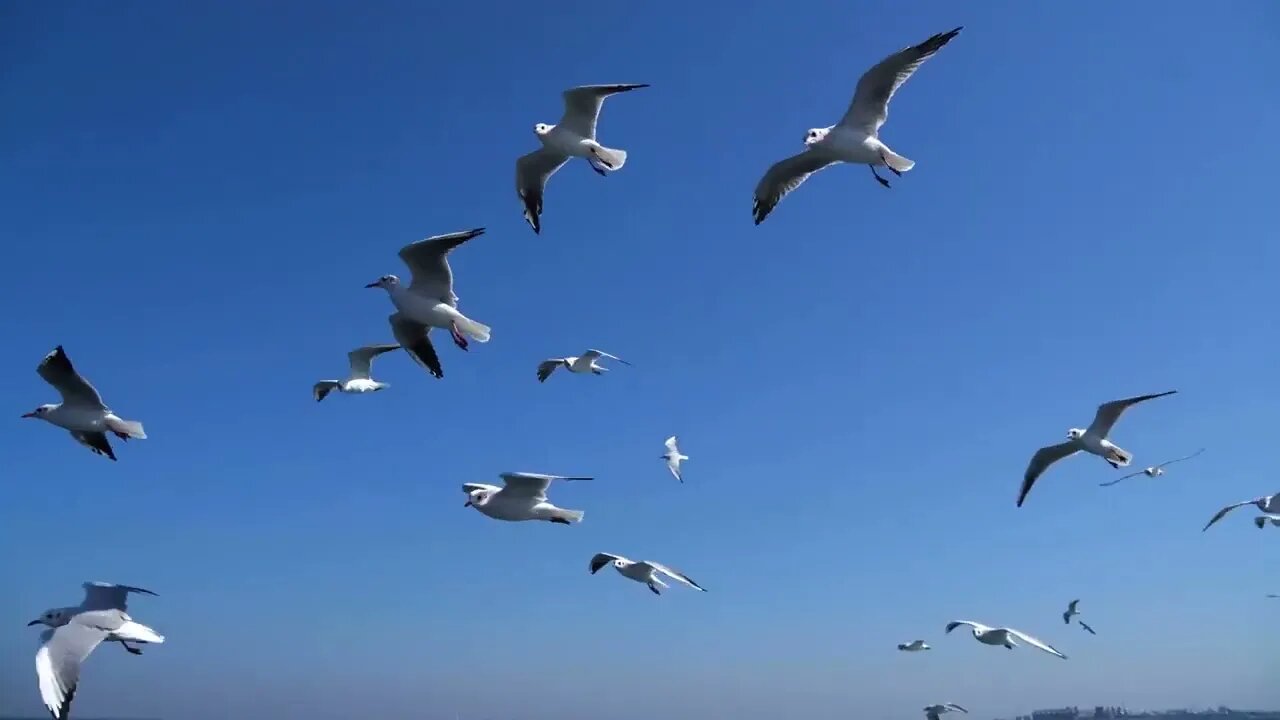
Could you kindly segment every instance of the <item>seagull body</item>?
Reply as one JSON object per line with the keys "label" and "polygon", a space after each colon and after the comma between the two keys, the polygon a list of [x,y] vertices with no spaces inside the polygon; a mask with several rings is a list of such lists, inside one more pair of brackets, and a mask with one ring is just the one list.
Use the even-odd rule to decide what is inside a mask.
{"label": "seagull body", "polygon": [[340,392],[356,394],[379,391],[391,385],[373,380],[371,376],[371,364],[373,359],[381,354],[399,349],[399,344],[382,344],[360,347],[348,353],[350,376],[345,380],[322,380],[313,385],[313,396],[317,402],[322,401],[331,391],[336,390]]}
{"label": "seagull body", "polygon": [[938,720],[942,714],[954,711],[959,711],[967,714],[968,710],[957,704],[951,703],[945,704],[937,704],[928,706],[923,709],[928,720]]}
{"label": "seagull body", "polygon": [[491,518],[508,521],[542,520],[565,525],[581,521],[584,515],[583,511],[562,509],[549,502],[546,493],[553,480],[573,481],[593,479],[589,477],[548,475],[534,473],[510,472],[501,474],[504,484],[501,488],[487,484],[469,483],[462,485],[469,498],[463,507],[473,507],[481,513]]}
{"label": "seagull body", "polygon": [[66,720],[77,688],[82,663],[101,642],[118,642],[132,654],[142,654],[127,643],[163,643],[165,638],[149,627],[134,622],[126,611],[128,593],[156,594],[139,588],[97,582],[84,584],[85,598],[79,606],[49,609],[27,626],[45,625],[51,628],[41,633],[41,646],[34,657],[42,700],[55,720]]}
{"label": "seagull body", "polygon": [[1254,505],[1265,515],[1280,515],[1280,492],[1272,495],[1260,497],[1226,506],[1216,513],[1201,531],[1206,530],[1221,519],[1228,513],[1237,508],[1249,505]]}
{"label": "seagull body", "polygon": [[651,561],[633,561],[623,556],[606,553],[597,553],[591,560],[589,567],[591,574],[595,574],[603,567],[611,564],[623,576],[634,581],[644,583],[655,594],[661,594],[660,588],[670,587],[659,576],[664,576],[698,590],[705,592],[704,588],[687,576],[664,565]]}
{"label": "seagull body", "polygon": [[682,473],[679,467],[682,461],[689,459],[689,457],[680,453],[677,443],[677,437],[673,435],[664,442],[667,450],[661,457],[666,460],[667,466],[672,475],[683,484]]}
{"label": "seagull body", "polygon": [[865,73],[858,82],[851,104],[839,124],[825,128],[813,128],[806,133],[804,151],[771,166],[757,185],[753,209],[755,224],[759,226],[786,194],[796,189],[813,173],[839,162],[868,165],[877,181],[888,188],[890,184],[875,171],[876,166],[886,166],[898,176],[912,168],[915,162],[893,152],[878,137],[879,130],[887,119],[889,100],[923,62],[935,54],[962,30],[958,27],[948,32],[936,34],[919,44],[890,55]]}
{"label": "seagull body", "polygon": [[558,125],[536,123],[534,131],[543,147],[519,158],[516,163],[516,191],[524,205],[524,217],[536,233],[540,233],[540,217],[545,184],[552,175],[573,157],[585,158],[593,170],[602,176],[622,168],[627,158],[627,151],[605,147],[596,141],[596,125],[604,100],[611,95],[647,87],[647,84],[616,84],[612,85],[590,85],[571,88],[563,92],[564,112]]}
{"label": "seagull body", "polygon": [[1280,527],[1280,515],[1264,515],[1257,517],[1254,521],[1255,525],[1260,529],[1264,529],[1267,523],[1269,522],[1274,526]]}
{"label": "seagull body", "polygon": [[1080,601],[1081,600],[1077,599],[1070,602],[1067,610],[1063,614],[1063,619],[1065,624],[1070,624],[1072,617],[1079,614],[1077,606]]}
{"label": "seagull body", "polygon": [[1066,656],[1046,643],[1013,628],[994,628],[972,621],[961,620],[949,622],[946,628],[947,634],[962,624],[971,627],[973,636],[981,643],[996,646],[1003,646],[1008,649],[1012,649],[1017,646],[1016,640],[1020,640],[1046,652],[1066,660]]}
{"label": "seagull body", "polygon": [[399,250],[399,256],[412,272],[412,281],[406,288],[395,275],[386,275],[365,287],[386,289],[397,311],[389,317],[394,337],[413,359],[437,378],[443,377],[441,364],[428,335],[431,328],[449,329],[455,343],[464,350],[468,349],[467,336],[482,343],[489,341],[491,328],[467,317],[458,310],[458,296],[454,293],[452,272],[447,257],[450,251],[469,240],[484,233],[484,228],[431,237],[410,244]]}
{"label": "seagull body", "polygon": [[615,360],[626,365],[630,365],[630,363],[615,356],[596,349],[590,349],[578,357],[551,358],[540,362],[537,371],[537,376],[540,382],[544,382],[557,368],[562,367],[573,373],[591,373],[597,375],[602,375],[610,369],[599,364],[598,359],[605,358]]}
{"label": "seagull body", "polygon": [[1097,634],[1093,629],[1093,628],[1083,621],[1076,621],[1082,628],[1088,632],[1093,635]]}
{"label": "seagull body", "polygon": [[74,439],[94,452],[115,461],[116,457],[106,435],[107,431],[126,441],[131,438],[142,439],[147,438],[141,422],[124,420],[113,413],[103,402],[97,390],[76,371],[61,345],[44,357],[36,369],[39,376],[56,389],[62,398],[62,403],[42,405],[21,417],[41,419],[69,431]]}
{"label": "seagull body", "polygon": [[1203,448],[1187,456],[1168,461],[1154,466],[1148,467],[1140,471],[1129,474],[1115,480],[1099,483],[1100,486],[1109,486],[1114,485],[1124,480],[1141,475],[1153,478],[1164,474],[1163,468],[1169,465],[1196,457],[1204,451]]}
{"label": "seagull body", "polygon": [[929,650],[932,648],[922,640],[916,640],[905,644],[898,644],[898,650],[908,652],[915,652]]}
{"label": "seagull body", "polygon": [[1107,439],[1109,432],[1127,408],[1138,403],[1176,393],[1176,390],[1128,398],[1104,403],[1099,406],[1092,422],[1087,429],[1072,428],[1067,431],[1068,442],[1041,448],[1035,453],[1026,470],[1016,505],[1020,508],[1034,483],[1049,466],[1057,461],[1083,451],[1101,457],[1115,468],[1128,466],[1132,460],[1132,454]]}

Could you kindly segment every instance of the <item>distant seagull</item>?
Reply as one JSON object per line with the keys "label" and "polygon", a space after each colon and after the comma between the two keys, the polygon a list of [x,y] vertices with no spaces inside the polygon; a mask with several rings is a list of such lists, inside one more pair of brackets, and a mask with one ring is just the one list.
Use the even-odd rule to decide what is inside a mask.
{"label": "distant seagull", "polygon": [[1079,614],[1077,606],[1080,601],[1081,600],[1077,599],[1071,601],[1067,610],[1063,614],[1063,619],[1065,624],[1070,624],[1072,617]]}
{"label": "distant seagull", "polygon": [[568,525],[582,520],[585,512],[560,508],[548,502],[547,491],[553,480],[567,481],[592,480],[591,477],[548,475],[535,473],[510,472],[500,474],[505,484],[502,488],[486,484],[468,483],[463,485],[463,490],[469,495],[464,507],[473,507],[481,513],[495,519],[510,521],[539,520]]}
{"label": "distant seagull", "polygon": [[909,643],[896,645],[898,650],[908,652],[914,652],[930,650],[932,646],[930,646],[922,640],[915,640]]}
{"label": "distant seagull", "polygon": [[1266,598],[1276,599],[1280,599],[1280,594],[1267,594]]}
{"label": "distant seagull", "polygon": [[622,556],[605,553],[597,553],[590,561],[590,571],[593,575],[606,565],[612,564],[617,571],[626,578],[646,584],[654,594],[661,594],[659,589],[669,587],[658,575],[662,575],[705,593],[706,590],[687,576],[664,565],[650,561],[633,561]]}
{"label": "distant seagull", "polygon": [[140,422],[124,420],[114,414],[103,402],[97,390],[76,371],[61,345],[44,357],[36,369],[40,377],[57,390],[63,403],[41,405],[31,412],[24,414],[22,418],[38,418],[68,430],[74,439],[94,452],[115,461],[116,457],[106,435],[108,431],[125,441],[131,438],[143,439],[147,437]]}
{"label": "distant seagull", "polygon": [[617,171],[623,167],[628,154],[624,150],[607,148],[596,141],[596,127],[603,102],[608,96],[650,86],[646,84],[580,85],[563,92],[564,112],[558,126],[538,122],[533,129],[542,144],[541,148],[519,158],[516,163],[516,190],[524,205],[524,217],[536,233],[540,233],[540,216],[543,206],[543,195],[546,181],[572,157],[585,158],[593,170],[603,176],[609,171]]}
{"label": "distant seagull", "polygon": [[472,230],[430,237],[407,245],[399,251],[399,256],[412,272],[411,284],[405,289],[396,275],[386,275],[365,287],[380,287],[386,290],[397,310],[389,319],[394,336],[412,358],[437,378],[443,378],[442,366],[427,333],[434,327],[448,329],[458,347],[468,350],[467,335],[481,343],[489,342],[491,328],[464,316],[457,308],[459,299],[453,288],[453,277],[447,253],[465,242],[484,233],[484,227]]}
{"label": "distant seagull", "polygon": [[1083,621],[1076,621],[1082,628],[1088,632],[1093,635],[1097,634],[1093,629],[1093,628]]}
{"label": "distant seagull", "polygon": [[1266,524],[1269,522],[1274,526],[1280,527],[1280,515],[1264,515],[1257,517],[1254,521],[1255,525],[1260,529],[1264,529]]}
{"label": "distant seagull", "polygon": [[1053,655],[1066,660],[1066,656],[1046,643],[1013,628],[994,628],[972,621],[961,620],[948,623],[945,630],[947,634],[960,625],[971,626],[974,638],[984,644],[996,646],[1002,645],[1008,649],[1013,649],[1017,644],[1015,638]]}
{"label": "distant seagull", "polygon": [[958,27],[950,31],[934,35],[923,42],[890,55],[865,73],[858,82],[851,104],[839,124],[830,127],[809,129],[804,140],[806,149],[801,153],[778,162],[769,168],[756,187],[753,209],[755,224],[759,225],[786,195],[797,188],[812,174],[838,162],[868,165],[876,180],[886,187],[890,184],[876,172],[876,165],[886,166],[897,176],[913,168],[915,162],[893,152],[878,138],[878,131],[887,119],[889,102],[895,93],[917,69],[959,33],[962,28]]}
{"label": "distant seagull", "polygon": [[1201,531],[1206,530],[1221,519],[1228,513],[1237,508],[1249,505],[1255,505],[1263,514],[1274,515],[1280,514],[1280,493],[1260,497],[1226,506],[1216,513]]}
{"label": "distant seagull", "polygon": [[967,714],[968,710],[957,704],[951,703],[945,704],[937,704],[928,706],[923,709],[926,716],[927,720],[939,720],[941,715],[953,711],[959,711]]}
{"label": "distant seagull", "polygon": [[1145,475],[1148,477],[1156,477],[1164,474],[1163,468],[1169,465],[1196,457],[1205,450],[1203,448],[1187,456],[1164,462],[1158,465],[1152,466],[1140,471],[1128,474],[1118,479],[1098,484],[1101,486],[1109,486],[1114,485],[1123,480],[1134,477],[1138,475]]}
{"label": "distant seagull", "polygon": [[682,473],[679,467],[682,461],[689,459],[689,457],[680,453],[677,443],[677,437],[673,435],[664,442],[668,451],[660,457],[666,460],[667,466],[672,475],[683,484]]}
{"label": "distant seagull", "polygon": [[399,349],[399,344],[381,344],[358,348],[348,353],[350,372],[348,379],[344,381],[334,380],[323,380],[316,383],[313,388],[313,396],[317,402],[322,401],[333,389],[344,393],[359,393],[374,392],[387,388],[390,384],[372,380],[371,375],[371,364],[373,359],[381,354]]}
{"label": "distant seagull", "polygon": [[1165,392],[1128,398],[1104,403],[1098,407],[1094,419],[1087,429],[1072,428],[1068,432],[1068,442],[1041,448],[1035,453],[1025,473],[1016,506],[1021,507],[1032,486],[1043,472],[1054,462],[1083,451],[1102,457],[1114,468],[1129,466],[1133,455],[1108,441],[1107,436],[1127,407],[1152,399],[1174,394],[1176,390]]}
{"label": "distant seagull", "polygon": [[614,360],[626,365],[632,364],[606,352],[594,349],[589,349],[580,356],[576,357],[551,358],[543,361],[538,365],[537,374],[539,382],[543,382],[559,367],[563,366],[569,371],[575,373],[590,373],[598,375],[604,374],[610,369],[601,365],[596,361],[603,357]]}
{"label": "distant seagull", "polygon": [[152,629],[133,621],[125,610],[128,593],[156,594],[140,588],[93,582],[84,584],[85,598],[80,606],[49,609],[27,626],[46,625],[50,628],[41,633],[41,646],[36,654],[35,663],[42,700],[55,720],[67,720],[77,688],[81,665],[98,645],[104,642],[118,642],[132,654],[141,654],[141,650],[131,647],[126,643],[163,643],[165,638]]}

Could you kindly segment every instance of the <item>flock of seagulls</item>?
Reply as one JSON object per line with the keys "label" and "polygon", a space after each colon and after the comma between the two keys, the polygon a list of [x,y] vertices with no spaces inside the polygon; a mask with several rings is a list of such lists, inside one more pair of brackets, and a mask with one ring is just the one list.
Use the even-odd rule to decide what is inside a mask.
{"label": "flock of seagulls", "polygon": [[[391,386],[372,377],[373,360],[400,349],[433,377],[444,378],[444,368],[430,336],[433,329],[444,330],[462,352],[491,339],[492,328],[462,313],[449,260],[450,253],[486,232],[483,227],[420,239],[401,248],[398,255],[411,274],[407,285],[396,275],[387,274],[364,286],[385,290],[395,310],[387,317],[393,343],[364,345],[348,352],[349,375],[345,379],[320,380],[311,389],[316,403],[333,393],[370,394]],[[867,164],[876,181],[888,189],[891,183],[876,170],[881,167],[900,177],[916,163],[890,149],[879,137],[893,96],[916,71],[963,30],[958,26],[886,57],[861,75],[846,113],[836,125],[807,130],[803,151],[770,166],[755,188],[752,212],[756,226],[765,220],[783,198],[820,170],[838,163]],[[35,658],[40,697],[55,720],[67,720],[85,659],[102,643],[119,643],[129,654],[142,654],[141,645],[164,643],[164,636],[132,619],[127,610],[129,595],[156,595],[138,587],[90,581],[79,606],[49,609],[29,624],[45,626]],[[582,85],[563,91],[564,112],[558,124],[537,123],[533,129],[541,147],[515,160],[516,188],[527,224],[539,235],[547,181],[572,158],[582,158],[601,177],[622,169],[628,152],[599,143],[596,128],[606,98],[644,88],[647,84]],[[40,361],[36,373],[60,395],[61,403],[41,405],[22,417],[41,419],[67,431],[79,443],[114,462],[117,458],[108,436],[124,441],[147,439],[142,423],[121,418],[104,403],[98,391],[76,370],[61,344]],[[488,518],[511,522],[539,521],[567,525],[581,523],[586,512],[552,504],[548,494],[553,484],[592,481],[592,477],[505,471],[501,485],[464,483],[465,505]],[[1053,463],[1082,452],[1103,458],[1114,470],[1130,466],[1134,456],[1108,438],[1123,413],[1134,405],[1177,393],[1171,390],[1102,403],[1087,429],[1069,428],[1066,441],[1036,450],[1023,477],[1016,503],[1021,508],[1034,484]],[[607,566],[659,596],[670,581],[704,593],[707,589],[685,574],[659,562],[597,552],[587,566],[592,576]],[[1012,627],[994,627],[970,620],[954,620],[944,626],[947,634],[964,625],[980,644],[1013,649],[1024,644],[1065,660],[1067,656],[1047,643]],[[536,378],[541,384],[560,368],[574,374],[603,375],[610,369],[600,361],[630,362],[595,348],[578,355],[548,358],[537,365]],[[1280,526],[1280,493],[1224,506],[1207,522],[1204,531],[1238,507],[1254,504],[1263,514],[1255,519],[1256,527]],[[675,480],[683,483],[682,463],[688,460],[674,435],[666,439],[661,457]],[[1203,450],[1101,483],[1109,487],[1134,476],[1160,477],[1168,466],[1197,457]],[[927,720],[939,720],[944,713],[969,711],[953,702],[924,707]],[[1078,599],[1070,602],[1062,617],[1096,636],[1095,630],[1079,618]],[[897,645],[898,651],[914,653],[933,649],[923,639]]]}

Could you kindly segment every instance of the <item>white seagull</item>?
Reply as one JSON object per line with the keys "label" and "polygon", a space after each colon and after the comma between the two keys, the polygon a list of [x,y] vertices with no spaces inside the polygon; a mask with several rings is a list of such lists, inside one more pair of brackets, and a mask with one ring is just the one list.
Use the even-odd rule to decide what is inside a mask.
{"label": "white seagull", "polygon": [[49,609],[27,626],[45,625],[51,628],[41,633],[41,645],[35,657],[39,689],[44,703],[55,720],[66,720],[78,686],[81,664],[101,642],[118,642],[132,654],[142,654],[127,643],[163,643],[165,638],[148,627],[133,621],[126,611],[127,594],[132,593],[156,594],[139,588],[95,582],[84,583],[85,597],[80,606]]}
{"label": "white seagull", "polygon": [[1123,480],[1140,475],[1145,475],[1148,477],[1156,477],[1164,474],[1163,468],[1169,465],[1196,457],[1204,451],[1204,447],[1192,454],[1149,467],[1137,472],[1131,473],[1115,480],[1099,483],[1100,486],[1111,486],[1116,484]]}
{"label": "white seagull", "polygon": [[594,349],[589,349],[580,356],[576,357],[550,358],[539,363],[537,370],[537,375],[539,382],[543,382],[558,368],[562,366],[572,373],[589,373],[601,375],[610,369],[601,365],[596,361],[602,358],[612,359],[626,365],[632,364],[606,352]]}
{"label": "white seagull", "polygon": [[937,704],[928,706],[923,709],[928,720],[939,720],[941,715],[953,711],[959,711],[967,714],[968,710],[957,704],[951,703],[945,704]]}
{"label": "white seagull", "polygon": [[1068,442],[1041,448],[1037,451],[1027,467],[1017,501],[1017,506],[1021,507],[1033,484],[1050,465],[1057,461],[1083,451],[1102,457],[1114,468],[1126,467],[1132,462],[1132,455],[1107,439],[1109,432],[1127,408],[1138,403],[1176,393],[1176,389],[1159,393],[1133,397],[1104,403],[1098,407],[1094,419],[1087,429],[1072,428],[1067,431]]}
{"label": "white seagull", "polygon": [[40,377],[57,390],[63,401],[59,404],[43,404],[30,413],[23,414],[22,418],[38,418],[68,430],[74,439],[94,452],[115,461],[116,457],[106,435],[109,431],[122,440],[147,438],[142,423],[123,419],[114,414],[104,403],[97,390],[76,371],[61,345],[44,357],[36,369]]}
{"label": "white seagull", "polygon": [[680,453],[677,443],[677,437],[673,435],[663,442],[668,451],[659,457],[666,460],[667,466],[672,475],[683,484],[682,474],[680,469],[680,465],[682,461],[689,459],[689,457]]}
{"label": "white seagull", "polygon": [[1280,515],[1264,515],[1257,517],[1254,521],[1255,525],[1260,529],[1264,529],[1267,523],[1270,522],[1273,526],[1280,527]]}
{"label": "white seagull", "polygon": [[1016,638],[1046,652],[1066,660],[1065,655],[1046,643],[1015,629],[1006,627],[994,628],[976,622],[965,620],[951,621],[946,626],[945,631],[949,633],[961,624],[971,627],[973,636],[981,643],[996,646],[1003,646],[1008,649],[1012,649],[1017,646]]}
{"label": "white seagull", "polygon": [[1206,530],[1221,519],[1228,513],[1237,508],[1253,504],[1263,513],[1267,515],[1275,515],[1280,514],[1280,493],[1260,497],[1250,500],[1244,501],[1226,506],[1216,513],[1201,531]]}
{"label": "white seagull", "polygon": [[1063,619],[1065,624],[1070,624],[1072,617],[1079,614],[1077,606],[1080,601],[1078,598],[1070,602],[1067,610],[1063,614]]}
{"label": "white seagull", "polygon": [[505,487],[474,483],[467,483],[462,486],[469,498],[463,507],[473,507],[482,514],[495,519],[510,521],[539,520],[568,525],[582,520],[585,512],[560,508],[548,502],[547,491],[553,480],[571,481],[590,480],[594,478],[578,476],[562,476],[532,473],[510,472],[501,474]]}
{"label": "white seagull", "polygon": [[524,217],[536,233],[540,233],[540,216],[542,212],[544,187],[548,179],[572,157],[585,158],[593,170],[603,176],[622,168],[627,158],[627,151],[605,147],[596,141],[596,127],[603,102],[608,96],[650,86],[647,84],[616,84],[612,85],[588,85],[571,88],[563,92],[564,112],[558,126],[538,122],[534,127],[534,132],[542,144],[541,148],[519,158],[516,162],[516,190],[524,205]]}
{"label": "white seagull", "polygon": [[448,253],[465,242],[484,233],[484,227],[466,231],[430,237],[407,245],[399,251],[400,258],[410,269],[412,276],[410,285],[406,289],[396,275],[386,275],[365,287],[381,287],[387,291],[397,311],[389,317],[394,337],[412,358],[437,378],[443,378],[441,363],[427,334],[434,327],[448,329],[458,347],[468,350],[467,336],[482,343],[489,341],[491,328],[464,316],[458,309],[458,296],[454,293],[452,272],[448,260]]}
{"label": "white seagull", "polygon": [[914,162],[893,152],[878,137],[879,130],[887,119],[889,102],[895,93],[918,68],[960,32],[961,26],[950,31],[934,35],[923,42],[890,55],[865,73],[858,81],[851,104],[839,124],[830,127],[808,129],[804,142],[806,148],[803,152],[778,162],[768,169],[756,187],[753,209],[755,224],[759,226],[783,197],[798,187],[812,174],[838,162],[868,165],[876,180],[886,187],[890,184],[876,172],[876,166],[884,165],[898,176],[914,167]]}
{"label": "white seagull", "polygon": [[373,359],[381,354],[399,349],[399,344],[380,344],[357,348],[348,353],[350,374],[347,380],[322,380],[313,385],[313,396],[317,402],[322,401],[331,391],[336,390],[343,393],[363,393],[379,391],[391,385],[373,380],[371,376],[371,364]]}
{"label": "white seagull", "polygon": [[658,575],[665,576],[695,589],[705,592],[706,590],[689,577],[664,565],[651,561],[633,561],[623,556],[606,553],[597,553],[590,561],[590,571],[593,575],[605,566],[611,564],[620,574],[629,579],[646,584],[653,593],[660,595],[660,588],[670,588]]}
{"label": "white seagull", "polygon": [[908,652],[914,652],[930,650],[932,646],[930,646],[922,640],[915,640],[909,643],[896,645],[898,650]]}

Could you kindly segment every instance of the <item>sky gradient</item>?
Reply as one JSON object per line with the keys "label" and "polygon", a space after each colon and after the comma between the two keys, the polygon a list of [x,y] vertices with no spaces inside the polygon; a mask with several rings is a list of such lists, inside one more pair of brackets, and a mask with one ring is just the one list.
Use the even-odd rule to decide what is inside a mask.
{"label": "sky gradient", "polygon": [[[82,580],[132,583],[161,593],[132,603],[131,613],[169,638],[139,658],[105,647],[88,660],[74,713],[192,720],[379,717],[564,719],[917,717],[927,703],[958,702],[984,718],[1064,704],[1277,706],[1280,656],[1275,640],[1280,529],[1256,530],[1242,509],[1203,535],[1199,528],[1221,505],[1276,491],[1278,206],[1271,172],[1280,162],[1280,6],[1268,3],[916,3],[811,1],[720,8],[710,3],[9,3],[0,8],[0,189],[5,352],[0,363],[12,426],[0,436],[0,620],[0,714],[40,714],[32,662],[39,611],[80,601]],[[344,375],[349,348],[390,340],[386,294],[362,287],[384,273],[406,274],[395,252],[420,237],[479,226],[489,230],[452,256],[463,311],[493,328],[493,341],[463,353],[436,334],[446,378],[435,381],[400,353],[378,359],[374,374],[394,387],[375,396],[310,399],[313,381]],[[960,24],[966,28],[899,91],[881,137],[918,165],[886,191],[861,167],[833,167],[813,177],[755,228],[749,212],[753,187],[769,164],[801,149],[805,130],[837,123],[862,72],[889,53]],[[598,137],[631,153],[623,171],[603,179],[575,160],[548,184],[541,237],[526,227],[512,183],[515,158],[537,147],[533,124],[559,120],[563,88],[616,81],[653,84],[606,102]],[[118,464],[93,455],[53,427],[17,416],[57,397],[33,370],[59,342],[119,415],[145,422],[150,439],[117,446]],[[1208,448],[1163,478],[1096,487],[1116,474],[1096,457],[1075,457],[1049,470],[1020,510],[1013,503],[1030,454],[1089,421],[1098,402],[1175,388],[1181,392],[1131,410],[1112,435],[1142,466]],[[489,482],[506,469],[596,476],[597,481],[553,488],[552,500],[587,512],[581,526],[497,523],[463,507],[462,482]],[[658,598],[611,572],[586,573],[597,550],[666,562],[699,580],[708,594],[675,589]],[[1055,644],[1072,659],[985,647],[942,628],[954,617],[1015,626]],[[536,363],[593,346],[634,362],[601,378],[558,374],[539,386]],[[657,458],[673,432],[690,458],[679,486]],[[1074,597],[1098,637],[1064,625],[1059,614]],[[920,637],[935,651],[898,654],[894,645]]]}

